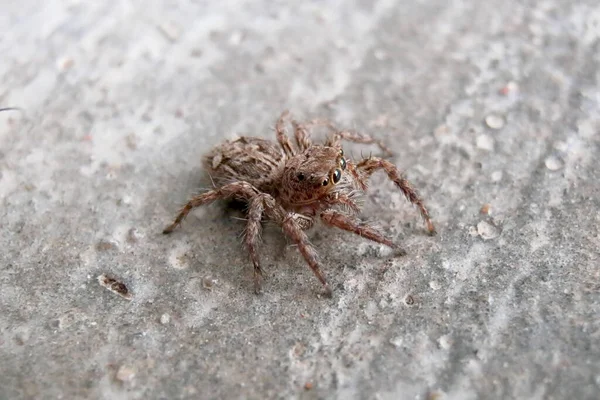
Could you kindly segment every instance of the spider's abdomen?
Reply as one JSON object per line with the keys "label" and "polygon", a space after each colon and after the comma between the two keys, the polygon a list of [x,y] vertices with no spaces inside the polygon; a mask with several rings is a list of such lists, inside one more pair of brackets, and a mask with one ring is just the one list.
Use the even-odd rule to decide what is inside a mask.
{"label": "spider's abdomen", "polygon": [[206,157],[204,161],[205,168],[217,185],[220,185],[234,181],[244,181],[251,184],[261,191],[270,193],[274,188],[276,179],[284,165],[285,161],[283,151],[274,143],[264,139],[248,137],[241,137],[234,140],[225,142],[215,147]]}

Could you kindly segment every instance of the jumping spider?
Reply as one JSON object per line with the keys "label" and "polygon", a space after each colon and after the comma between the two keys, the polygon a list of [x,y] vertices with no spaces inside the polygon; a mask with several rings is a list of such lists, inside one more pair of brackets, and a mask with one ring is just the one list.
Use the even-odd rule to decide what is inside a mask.
{"label": "jumping spider", "polygon": [[[302,124],[292,120],[296,146],[291,143],[284,126],[290,115],[285,110],[278,120],[275,127],[278,144],[268,140],[252,137],[243,137],[217,145],[204,159],[204,166],[216,183],[215,189],[193,197],[181,210],[171,225],[164,229],[163,234],[171,233],[182,221],[192,209],[220,199],[230,198],[247,203],[247,224],[244,240],[254,267],[254,285],[256,294],[261,292],[262,272],[257,249],[259,242],[263,215],[280,225],[287,236],[297,245],[300,252],[324,287],[327,295],[331,296],[331,290],[321,270],[316,252],[304,231],[312,227],[318,216],[324,224],[355,233],[373,241],[387,245],[404,254],[398,246],[373,227],[359,220],[356,216],[360,210],[357,204],[358,197],[367,189],[367,180],[376,171],[382,169],[412,204],[417,206],[430,234],[435,234],[435,229],[427,209],[415,190],[392,163],[379,157],[364,158],[356,164],[345,157],[341,145],[342,140],[366,144],[377,144],[386,151],[385,146],[370,136],[353,132],[336,130],[328,121],[316,120]],[[324,145],[313,145],[309,133],[310,127],[324,125],[332,131]]]}

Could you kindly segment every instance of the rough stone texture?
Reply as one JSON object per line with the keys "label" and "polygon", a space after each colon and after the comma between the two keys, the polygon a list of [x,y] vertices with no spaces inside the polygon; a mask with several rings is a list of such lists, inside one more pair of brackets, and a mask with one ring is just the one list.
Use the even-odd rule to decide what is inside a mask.
{"label": "rough stone texture", "polygon": [[[599,147],[600,113],[600,7],[597,1],[377,1],[249,2],[235,1],[24,1],[3,3],[0,18],[0,106],[22,106],[26,112],[0,112],[0,398],[103,398],[107,399],[242,398],[362,399],[597,398],[600,391]],[[384,248],[338,230],[318,229],[311,234],[335,291],[333,300],[319,298],[320,284],[276,226],[265,232],[262,255],[267,273],[262,297],[253,295],[251,268],[239,238],[244,226],[240,213],[215,205],[196,211],[171,237],[159,234],[188,196],[201,188],[200,156],[217,142],[241,133],[273,138],[273,122],[285,107],[301,118],[322,117],[381,136],[395,151],[394,159],[427,199],[440,232],[438,237],[426,237],[416,212],[381,174],[375,175],[364,211],[409,251],[407,257],[395,258]],[[101,273],[121,279],[134,295],[130,302],[97,284]],[[346,151],[360,154],[361,146],[348,146]]]}

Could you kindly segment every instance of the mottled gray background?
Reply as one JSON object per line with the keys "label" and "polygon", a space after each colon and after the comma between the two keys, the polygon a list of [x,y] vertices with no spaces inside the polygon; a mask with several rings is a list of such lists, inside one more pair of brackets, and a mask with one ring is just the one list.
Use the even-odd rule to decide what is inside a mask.
{"label": "mottled gray background", "polygon": [[[441,1],[260,1],[22,1],[2,1],[0,20],[0,106],[21,106],[25,112],[0,112],[0,399],[172,399],[176,398],[427,399],[519,398],[524,399],[598,398],[600,391],[599,147],[600,7],[597,1]],[[417,214],[381,173],[373,178],[363,217],[380,221],[386,232],[407,249],[409,255],[397,259],[385,248],[344,232],[320,228],[311,233],[335,292],[332,300],[317,297],[322,288],[296,251],[274,226],[264,233],[265,294],[257,297],[252,293],[252,270],[240,241],[243,214],[215,205],[195,211],[179,231],[168,237],[159,234],[190,194],[201,189],[200,156],[220,140],[244,134],[272,137],[274,121],[285,107],[301,119],[328,117],[340,125],[378,135],[394,149],[393,159],[427,199],[440,235],[427,237]],[[103,273],[123,279],[135,296],[129,302],[98,285],[97,277]],[[351,145],[346,151],[359,155],[362,147]]]}

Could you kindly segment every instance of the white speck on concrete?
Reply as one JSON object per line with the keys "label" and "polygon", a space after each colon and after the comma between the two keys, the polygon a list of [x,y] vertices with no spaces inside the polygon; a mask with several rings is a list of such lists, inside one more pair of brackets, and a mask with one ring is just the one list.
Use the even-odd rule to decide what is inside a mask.
{"label": "white speck on concrete", "polygon": [[116,375],[116,379],[122,382],[131,382],[135,377],[136,373],[135,369],[129,366],[123,365],[122,364],[117,371]]}
{"label": "white speck on concrete", "polygon": [[494,140],[490,135],[484,134],[482,134],[476,137],[476,144],[478,148],[483,150],[492,151],[494,150]]}
{"label": "white speck on concrete", "polygon": [[485,240],[489,240],[494,239],[498,237],[500,233],[500,230],[495,226],[485,221],[480,221],[477,225],[477,232],[481,237],[481,238]]}
{"label": "white speck on concrete", "polygon": [[546,158],[544,162],[547,169],[551,171],[557,171],[564,167],[564,162],[557,156],[555,155],[551,155]]}
{"label": "white speck on concrete", "polygon": [[160,316],[160,323],[163,325],[169,324],[170,320],[171,319],[169,314],[165,313]]}
{"label": "white speck on concrete", "polygon": [[505,122],[503,117],[495,114],[490,114],[492,115],[488,115],[485,119],[486,125],[492,129],[497,130],[501,129],[504,126]]}

